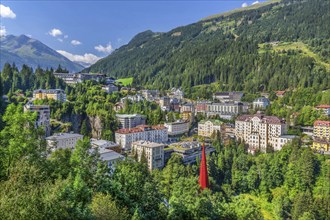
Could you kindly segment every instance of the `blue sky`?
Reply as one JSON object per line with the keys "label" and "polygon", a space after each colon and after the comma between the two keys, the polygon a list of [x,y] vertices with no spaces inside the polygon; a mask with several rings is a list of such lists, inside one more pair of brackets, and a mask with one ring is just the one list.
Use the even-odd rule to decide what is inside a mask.
{"label": "blue sky", "polygon": [[173,0],[161,1],[140,1],[136,0],[128,1],[124,0],[120,1],[85,1],[1,1],[0,9],[1,21],[1,26],[0,35],[8,34],[12,34],[16,35],[25,34],[39,40],[72,60],[92,63],[101,57],[107,56],[115,49],[129,42],[136,34],[146,30],[151,30],[157,32],[165,32],[179,26],[190,24],[210,15],[220,13],[251,4],[257,1],[232,0],[194,1],[177,1]]}

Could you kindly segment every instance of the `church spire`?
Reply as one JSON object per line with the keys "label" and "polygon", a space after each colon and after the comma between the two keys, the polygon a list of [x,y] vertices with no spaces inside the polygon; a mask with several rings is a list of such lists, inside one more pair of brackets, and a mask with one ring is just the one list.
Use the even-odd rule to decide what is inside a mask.
{"label": "church spire", "polygon": [[207,165],[206,161],[205,148],[204,143],[202,146],[202,157],[200,167],[200,171],[199,182],[201,189],[208,188],[208,178]]}

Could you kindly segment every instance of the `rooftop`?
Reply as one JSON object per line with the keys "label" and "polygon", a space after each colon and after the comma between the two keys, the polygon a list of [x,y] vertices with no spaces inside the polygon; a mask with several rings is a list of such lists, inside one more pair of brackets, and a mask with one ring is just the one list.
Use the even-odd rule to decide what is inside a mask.
{"label": "rooftop", "polygon": [[64,90],[60,89],[37,89],[39,90],[34,90],[33,93],[50,93],[54,94],[55,93],[64,93]]}
{"label": "rooftop", "polygon": [[100,155],[100,159],[104,161],[110,161],[124,158],[124,156],[112,150],[101,148],[99,150]]}
{"label": "rooftop", "polygon": [[139,126],[132,128],[125,128],[117,130],[115,133],[126,134],[132,133],[136,133],[152,130],[161,130],[166,129],[167,131],[167,128],[163,125],[156,125],[152,126],[144,125],[139,125]]}
{"label": "rooftop", "polygon": [[330,121],[324,121],[318,120],[314,122],[314,126],[325,126],[330,127]]}
{"label": "rooftop", "polygon": [[108,144],[106,145],[116,146],[120,146],[116,143],[111,141],[106,140],[98,139],[91,138],[90,140],[92,145],[95,145],[96,147],[105,145]]}
{"label": "rooftop", "polygon": [[318,105],[320,106],[316,106],[316,108],[320,108],[329,109],[330,107],[330,105]]}
{"label": "rooftop", "polygon": [[52,136],[47,137],[46,140],[58,140],[70,138],[75,138],[79,137],[83,138],[83,135],[74,133],[59,133],[55,134]]}
{"label": "rooftop", "polygon": [[136,114],[116,114],[116,117],[121,118],[127,118],[142,117],[146,117],[144,115]]}
{"label": "rooftop", "polygon": [[285,123],[285,121],[275,116],[266,116],[262,114],[257,114],[253,115],[242,115],[237,118],[236,121],[244,121],[246,122],[251,121],[252,118],[256,117],[260,119],[263,123],[272,124],[281,124]]}
{"label": "rooftop", "polygon": [[133,146],[135,145],[142,146],[146,147],[151,148],[161,147],[165,145],[164,144],[156,143],[157,142],[153,142],[141,140],[139,141],[133,142],[132,145]]}
{"label": "rooftop", "polygon": [[224,123],[223,122],[219,120],[215,119],[210,119],[206,120],[202,120],[198,123],[203,124],[209,121],[216,125],[220,125]]}
{"label": "rooftop", "polygon": [[297,137],[296,135],[281,135],[280,138],[293,139]]}

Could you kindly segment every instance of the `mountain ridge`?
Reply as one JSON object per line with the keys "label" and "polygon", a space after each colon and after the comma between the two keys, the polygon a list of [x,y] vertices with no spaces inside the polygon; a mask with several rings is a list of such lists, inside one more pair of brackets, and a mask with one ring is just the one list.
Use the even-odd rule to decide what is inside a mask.
{"label": "mountain ridge", "polygon": [[36,39],[31,38],[23,34],[18,36],[10,35],[5,36],[0,39],[1,44],[0,48],[1,52],[1,57],[0,68],[2,69],[5,63],[14,63],[18,67],[22,67],[23,64],[26,64],[36,69],[39,66],[43,68],[51,68],[56,69],[60,65],[65,68],[72,72],[76,72],[82,70],[84,67],[81,65],[73,62],[68,59],[43,43]]}
{"label": "mountain ridge", "polygon": [[167,32],[155,34],[151,31],[139,33],[127,44],[118,49],[113,53],[97,62],[84,71],[99,72],[118,78],[134,77],[134,82],[149,88],[167,89],[173,87],[183,87],[188,94],[194,86],[218,82],[220,90],[242,90],[250,92],[280,90],[311,85],[318,85],[324,89],[330,88],[329,70],[316,62],[313,58],[294,48],[287,51],[268,50],[264,53],[260,53],[259,45],[268,42],[302,42],[309,47],[311,51],[320,55],[324,62],[328,62],[329,58],[330,32],[329,27],[326,23],[330,16],[326,9],[330,6],[329,2],[320,0],[310,1],[282,0],[284,1],[263,5],[256,9],[239,11],[225,17],[221,16],[210,20],[204,20],[188,25],[175,28]]}

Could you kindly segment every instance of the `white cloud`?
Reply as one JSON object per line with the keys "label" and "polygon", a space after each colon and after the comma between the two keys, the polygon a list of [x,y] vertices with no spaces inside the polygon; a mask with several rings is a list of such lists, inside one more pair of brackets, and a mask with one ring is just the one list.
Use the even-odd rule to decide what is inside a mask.
{"label": "white cloud", "polygon": [[63,34],[61,30],[59,29],[54,28],[48,32],[51,36],[55,37],[59,36]]}
{"label": "white cloud", "polygon": [[253,5],[260,3],[258,2],[260,1],[256,1],[251,4]]}
{"label": "white cloud", "polygon": [[113,50],[113,48],[110,42],[105,46],[99,45],[94,47],[97,51],[107,53],[111,53]]}
{"label": "white cloud", "polygon": [[83,55],[77,55],[70,53],[66,51],[61,50],[57,50],[57,52],[68,58],[70,60],[76,62],[81,62],[89,64],[93,64],[97,61],[102,58],[90,53],[86,53]]}
{"label": "white cloud", "polygon": [[64,39],[68,38],[68,35],[64,35]]}
{"label": "white cloud", "polygon": [[0,26],[0,37],[5,36],[6,36],[6,30],[5,26]]}
{"label": "white cloud", "polygon": [[247,7],[248,5],[246,2],[242,4],[242,7]]}
{"label": "white cloud", "polygon": [[60,42],[63,42],[63,39],[60,38],[56,39]]}
{"label": "white cloud", "polygon": [[76,46],[82,44],[80,41],[76,40],[72,40],[71,43],[72,45]]}
{"label": "white cloud", "polygon": [[9,8],[11,7],[7,7],[1,4],[0,5],[0,17],[7,18],[12,18],[12,19],[16,18],[16,14]]}

